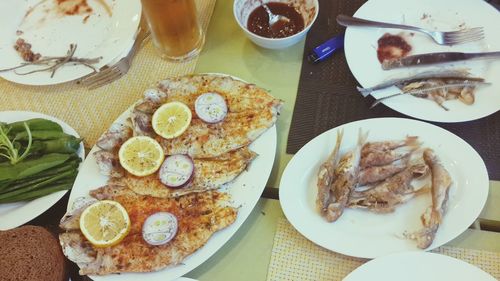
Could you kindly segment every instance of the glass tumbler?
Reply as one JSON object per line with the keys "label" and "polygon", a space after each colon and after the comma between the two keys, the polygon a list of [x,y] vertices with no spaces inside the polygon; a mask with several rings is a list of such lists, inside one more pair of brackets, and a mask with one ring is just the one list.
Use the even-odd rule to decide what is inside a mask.
{"label": "glass tumbler", "polygon": [[204,43],[204,33],[198,21],[196,8],[194,0],[141,0],[144,15],[146,19],[152,35],[154,45],[159,52],[161,57],[168,60],[183,61],[194,57],[199,54]]}

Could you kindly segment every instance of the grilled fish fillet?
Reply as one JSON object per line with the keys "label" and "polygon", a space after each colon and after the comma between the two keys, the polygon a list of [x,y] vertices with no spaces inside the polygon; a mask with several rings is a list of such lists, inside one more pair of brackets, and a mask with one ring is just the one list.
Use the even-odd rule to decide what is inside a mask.
{"label": "grilled fish fillet", "polygon": [[158,137],[157,139],[162,146],[166,155],[177,154],[187,154],[194,158],[212,158],[250,144],[261,135],[276,122],[279,112],[277,107],[270,107],[260,110],[249,110],[236,113],[229,113],[222,122],[215,124],[208,124],[199,119],[193,119],[187,130],[180,136],[176,138],[168,140]]}
{"label": "grilled fish fillet", "polygon": [[222,155],[216,158],[194,159],[194,165],[195,167],[193,179],[188,185],[181,188],[169,188],[160,182],[159,177],[157,173],[144,177],[138,177],[128,174],[120,178],[111,178],[110,183],[125,185],[138,194],[164,198],[172,197],[176,197],[194,192],[200,192],[212,189],[216,189],[233,180],[242,172],[246,169],[248,165],[257,155],[247,147],[242,148]]}
{"label": "grilled fish fillet", "polygon": [[228,111],[233,113],[251,110],[258,110],[273,107],[280,106],[282,102],[272,96],[263,89],[255,85],[236,80],[228,76],[208,74],[191,75],[166,79],[158,83],[158,88],[165,93],[167,97],[166,102],[177,101],[182,102],[189,106],[192,112],[195,113],[194,106],[195,100],[202,94],[210,92],[219,94],[225,99],[228,106]]}
{"label": "grilled fish fillet", "polygon": [[[90,192],[90,195],[100,200],[114,200],[122,204],[127,211],[131,221],[131,228],[129,234],[117,245],[105,248],[96,248],[87,242],[79,230],[73,230],[60,234],[60,243],[66,256],[80,267],[79,274],[84,275],[102,275],[127,272],[145,272],[156,271],[172,265],[178,264],[191,254],[204,245],[214,233],[230,225],[235,221],[237,214],[237,209],[226,206],[228,200],[227,195],[216,191],[211,191],[190,194],[176,199],[167,199],[138,195],[128,188],[117,186],[109,185]],[[178,222],[178,231],[173,240],[166,244],[159,246],[151,246],[142,239],[142,226],[147,217],[159,211],[166,211],[176,215]]]}

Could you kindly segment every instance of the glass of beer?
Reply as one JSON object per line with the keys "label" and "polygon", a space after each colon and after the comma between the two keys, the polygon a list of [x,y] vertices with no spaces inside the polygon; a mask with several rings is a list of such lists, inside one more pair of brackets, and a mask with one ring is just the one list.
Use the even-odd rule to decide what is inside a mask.
{"label": "glass of beer", "polygon": [[152,35],[154,45],[159,52],[162,58],[177,61],[183,61],[194,57],[199,54],[204,43],[204,34],[198,21],[194,0],[141,0],[144,14]]}

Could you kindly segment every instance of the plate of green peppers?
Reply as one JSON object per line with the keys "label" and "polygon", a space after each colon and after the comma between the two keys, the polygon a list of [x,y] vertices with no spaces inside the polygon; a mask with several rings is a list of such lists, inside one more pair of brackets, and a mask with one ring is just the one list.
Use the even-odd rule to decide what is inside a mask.
{"label": "plate of green peppers", "polygon": [[84,159],[85,153],[82,140],[76,131],[66,123],[54,117],[40,113],[24,111],[2,111],[0,115],[0,230],[7,230],[21,225],[37,217],[60,200],[68,190],[72,188],[80,166]]}

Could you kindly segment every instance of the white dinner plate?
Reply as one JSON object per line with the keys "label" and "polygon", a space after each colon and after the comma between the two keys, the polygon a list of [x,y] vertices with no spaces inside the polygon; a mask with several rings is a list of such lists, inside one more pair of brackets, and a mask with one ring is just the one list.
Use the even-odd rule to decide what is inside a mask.
{"label": "white dinner plate", "polygon": [[[19,226],[35,218],[44,212],[61,199],[67,191],[59,191],[49,195],[30,201],[12,203],[4,204],[0,204],[0,230],[8,230]],[[54,117],[40,113],[23,111],[4,111],[0,113],[0,121],[8,123],[35,118],[44,118],[58,123],[63,129],[65,133],[80,137],[74,129],[64,122]],[[78,153],[83,162],[85,155],[83,143],[81,143]]]}
{"label": "white dinner plate", "polygon": [[[249,215],[258,201],[264,189],[273,166],[275,156],[277,140],[276,127],[274,126],[269,129],[248,147],[259,155],[253,160],[248,169],[239,175],[236,179],[220,190],[231,194],[231,206],[239,207],[237,218],[233,224],[226,228],[213,234],[206,244],[184,260],[179,265],[155,272],[145,273],[131,273],[113,274],[105,276],[89,276],[96,281],[112,281],[116,280],[123,281],[133,281],[140,280],[145,278],[149,281],[159,281],[172,280],[181,276],[192,270],[205,261],[210,257],[229,240],[240,227]],[[101,175],[95,160],[93,153],[99,149],[95,145],[84,162],[77,178],[69,199],[68,210],[76,198],[84,196],[88,196],[90,190],[106,185],[108,177]],[[132,107],[118,117],[115,123],[124,123],[128,117],[132,109]]]}
{"label": "white dinner plate", "polygon": [[415,241],[403,238],[404,233],[411,233],[422,228],[420,217],[426,208],[431,205],[431,197],[429,193],[419,196],[396,208],[395,212],[387,214],[378,214],[358,209],[346,209],[341,217],[335,222],[329,223],[316,211],[317,173],[320,165],[325,161],[335,145],[337,132],[340,128],[344,128],[344,135],[340,151],[341,155],[356,145],[359,128],[369,132],[368,141],[376,141],[396,139],[404,139],[407,135],[418,136],[423,146],[433,149],[454,180],[449,192],[448,210],[429,250],[444,244],[459,235],[469,227],[480,213],[485,203],[489,188],[489,180],[484,162],[475,150],[459,137],[439,127],[421,121],[399,118],[376,118],[353,122],[334,128],[318,136],[309,142],[297,152],[287,166],[282,177],[279,190],[280,200],[284,213],[289,221],[303,236],[324,248],[350,256],[366,258],[373,258],[396,252],[417,250]]}
{"label": "white dinner plate", "polygon": [[343,279],[343,281],[360,281],[373,280],[396,281],[404,280],[407,281],[423,281],[463,280],[486,281],[495,281],[496,279],[482,270],[466,262],[444,255],[431,253],[415,252],[408,252],[404,253],[400,253],[378,258],[368,262],[359,267]]}
{"label": "white dinner plate", "polygon": [[[416,32],[411,37],[410,32],[397,29],[390,29],[359,27],[348,27],[345,36],[345,54],[350,70],[362,87],[372,87],[388,79],[406,77],[425,71],[457,69],[468,69],[472,75],[481,77],[493,84],[479,88],[475,92],[476,99],[474,105],[466,105],[458,100],[446,101],[444,105],[449,108],[449,112],[444,110],[432,101],[405,95],[392,98],[382,101],[385,105],[405,115],[420,119],[439,122],[458,122],[474,120],[490,115],[500,110],[500,60],[479,60],[434,66],[403,68],[386,71],[382,70],[381,66],[377,58],[377,40],[386,33],[395,34],[403,33],[412,47],[411,55],[424,53],[453,51],[460,52],[477,52],[500,51],[500,38],[497,33],[500,25],[500,13],[485,1],[481,0],[421,0],[417,1],[409,0],[368,0],[354,15],[355,17],[392,23],[413,25],[433,30],[457,30],[464,27],[484,27],[485,39],[480,41],[452,46],[442,46],[437,44],[427,35]],[[374,93],[375,98],[379,98],[400,92],[395,86]]]}
{"label": "white dinner plate", "polygon": [[[77,44],[75,57],[90,58],[102,57],[99,63],[93,66],[97,69],[109,63],[126,51],[137,30],[141,15],[141,6],[140,1],[91,0],[86,2],[93,10],[85,21],[88,14],[76,15],[62,15],[57,9],[57,0],[2,0],[0,4],[0,37],[4,38],[0,42],[0,69],[12,67],[20,65],[23,61],[13,47],[18,37],[22,38],[32,45],[32,50],[44,56],[62,56],[66,54],[70,44]],[[21,84],[34,85],[48,85],[61,83],[74,80],[92,72],[90,68],[80,65],[68,64],[58,69],[52,79],[49,72],[42,72],[25,75],[19,75],[12,71],[6,72],[0,72],[0,76],[7,80]],[[17,71],[22,73],[41,68],[30,66]],[[106,3],[111,9],[111,17],[105,7],[102,3]],[[16,34],[17,31],[22,31],[21,35]],[[81,2],[79,1],[66,1],[70,2]]]}

